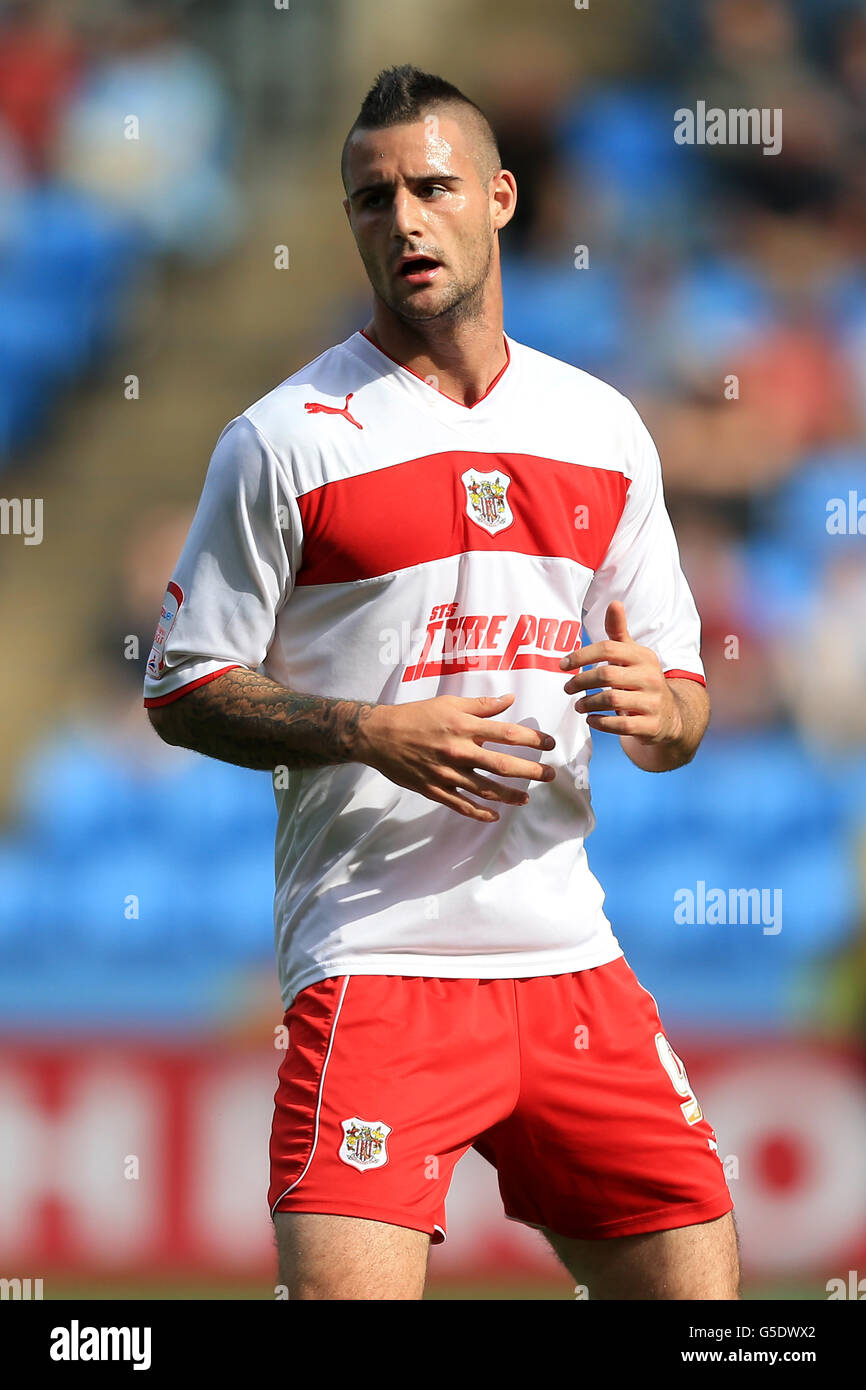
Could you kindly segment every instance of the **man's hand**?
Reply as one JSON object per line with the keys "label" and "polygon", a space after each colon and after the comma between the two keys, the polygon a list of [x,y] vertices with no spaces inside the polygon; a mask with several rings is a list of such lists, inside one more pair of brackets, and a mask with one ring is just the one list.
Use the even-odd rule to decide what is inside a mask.
{"label": "man's hand", "polygon": [[655,652],[636,643],[629,635],[624,605],[616,600],[609,605],[604,620],[609,640],[582,647],[562,658],[562,670],[582,669],[563,687],[568,695],[603,687],[599,694],[583,695],[574,705],[577,712],[586,714],[591,729],[620,735],[625,753],[639,766],[648,771],[670,770],[691,760],[708,725],[709,703],[705,689],[693,681],[667,679]]}
{"label": "man's hand", "polygon": [[484,822],[498,821],[499,814],[461,794],[460,788],[486,800],[521,806],[529,800],[527,791],[490,780],[485,774],[547,782],[556,776],[552,766],[484,748],[486,741],[548,751],[556,741],[549,735],[516,723],[501,722],[492,717],[503,712],[514,700],[514,693],[496,697],[441,696],[400,705],[376,705],[358,728],[354,759],[374,768],[398,785],[406,787],[471,819]]}
{"label": "man's hand", "polygon": [[528,801],[526,790],[491,781],[481,773],[546,782],[554,779],[556,770],[529,759],[485,749],[486,741],[548,751],[556,745],[551,736],[516,723],[499,722],[494,718],[513,702],[515,695],[473,698],[442,696],[403,705],[381,704],[295,692],[254,671],[238,667],[186,692],[176,700],[149,710],[150,720],[163,740],[242,766],[273,772],[277,768],[300,770],[357,762],[372,766],[396,784],[410,788],[475,820],[496,821],[500,816],[459,793],[460,788],[477,793],[482,799],[518,805]]}

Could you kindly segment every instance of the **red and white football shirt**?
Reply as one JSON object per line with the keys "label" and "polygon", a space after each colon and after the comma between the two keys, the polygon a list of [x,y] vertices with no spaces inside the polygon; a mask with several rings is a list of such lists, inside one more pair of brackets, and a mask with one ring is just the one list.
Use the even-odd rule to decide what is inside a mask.
{"label": "red and white football shirt", "polygon": [[[604,638],[604,613],[612,599],[622,600],[633,639],[655,650],[666,672],[703,681],[698,614],[683,574],[664,502],[658,452],[633,406],[612,386],[506,337],[509,362],[481,400],[467,408],[391,358],[359,332],[304,367],[226,426],[215,448],[197,512],[166,597],[145,684],[145,703],[156,707],[236,666],[256,669],[298,692],[393,704],[445,695],[516,695],[502,718],[553,734],[557,747],[542,757],[558,774],[551,784],[506,779],[530,792],[525,806],[497,805],[498,823],[472,822],[356,763],[292,772],[277,797],[275,930],[284,1006],[306,985],[332,975],[365,974],[492,978],[550,975],[601,965],[622,954],[603,910],[604,892],[589,869],[583,842],[595,824],[588,787],[590,732],[564,688],[560,656],[585,642]],[[535,752],[489,743],[489,747],[535,760]]]}

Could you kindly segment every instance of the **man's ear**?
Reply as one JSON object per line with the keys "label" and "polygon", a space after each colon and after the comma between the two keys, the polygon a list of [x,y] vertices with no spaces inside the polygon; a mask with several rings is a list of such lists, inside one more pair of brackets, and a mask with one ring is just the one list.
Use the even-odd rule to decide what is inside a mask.
{"label": "man's ear", "polygon": [[493,196],[495,208],[494,217],[494,230],[500,230],[505,227],[514,215],[517,199],[517,190],[516,181],[513,174],[507,170],[500,170],[493,180]]}

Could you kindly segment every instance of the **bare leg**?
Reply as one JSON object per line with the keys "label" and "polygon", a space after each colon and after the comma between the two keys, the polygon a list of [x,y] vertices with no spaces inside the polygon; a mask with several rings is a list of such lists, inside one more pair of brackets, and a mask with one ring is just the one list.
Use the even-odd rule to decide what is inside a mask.
{"label": "bare leg", "polygon": [[378,1221],[338,1215],[289,1212],[276,1212],[274,1221],[279,1260],[279,1281],[288,1288],[289,1299],[353,1300],[420,1300],[423,1295],[430,1241],[427,1233]]}
{"label": "bare leg", "polygon": [[716,1220],[659,1232],[600,1240],[580,1240],[560,1236],[546,1229],[544,1234],[577,1283],[586,1286],[589,1299],[670,1300],[739,1300],[739,1268],[737,1238],[732,1212]]}

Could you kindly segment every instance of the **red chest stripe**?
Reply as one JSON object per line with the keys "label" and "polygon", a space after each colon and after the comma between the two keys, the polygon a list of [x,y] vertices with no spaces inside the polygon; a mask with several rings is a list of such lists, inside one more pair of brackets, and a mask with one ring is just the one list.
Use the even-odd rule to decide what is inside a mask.
{"label": "red chest stripe", "polygon": [[[630,480],[619,472],[530,455],[452,451],[425,456],[363,474],[325,483],[297,499],[304,527],[303,559],[295,582],[300,585],[354,582],[470,551],[501,551],[569,559],[595,571],[601,564],[625,505]],[[467,514],[473,506],[461,477],[469,469],[481,479],[497,470],[508,478],[504,505],[514,518],[491,533]],[[490,512],[495,517],[495,504],[484,501]]]}

